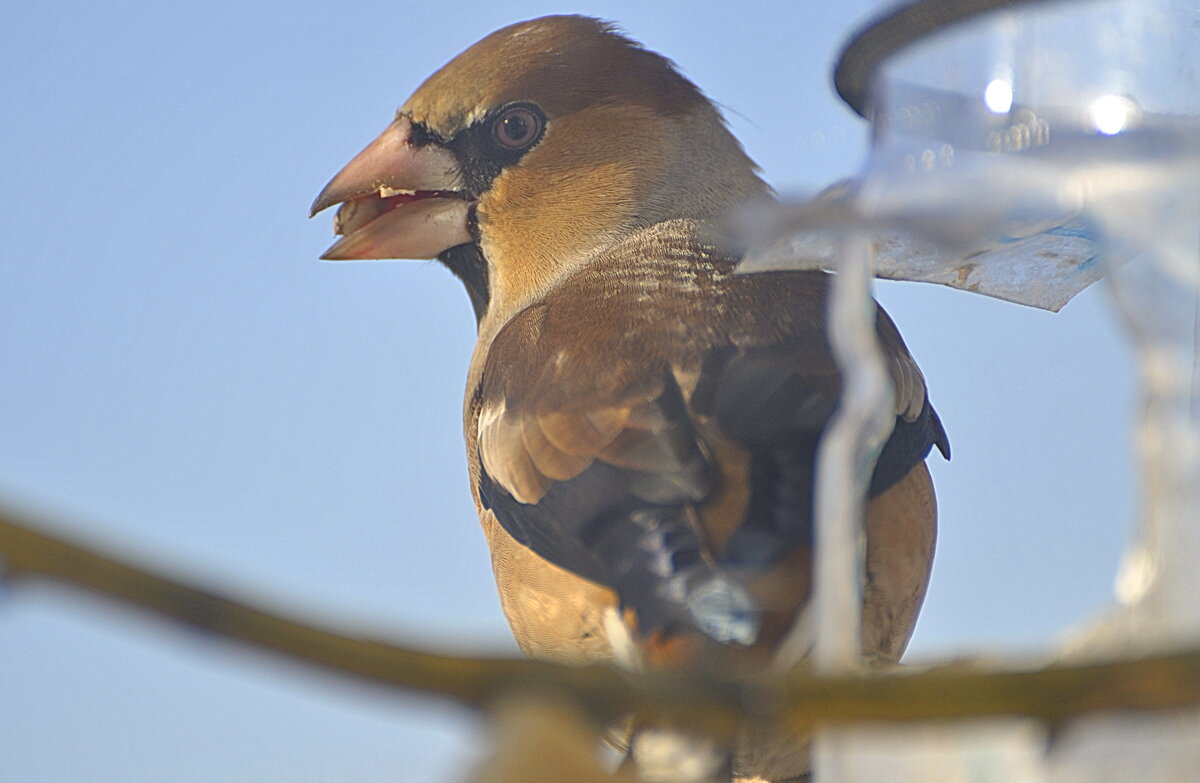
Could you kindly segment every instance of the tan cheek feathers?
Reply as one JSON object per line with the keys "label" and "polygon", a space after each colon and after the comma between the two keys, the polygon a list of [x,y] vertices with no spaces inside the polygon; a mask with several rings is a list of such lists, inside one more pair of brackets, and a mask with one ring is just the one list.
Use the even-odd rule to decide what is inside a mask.
{"label": "tan cheek feathers", "polygon": [[643,108],[606,106],[591,108],[550,122],[544,141],[528,153],[520,163],[501,173],[478,203],[477,214],[484,239],[483,248],[491,266],[493,301],[516,303],[531,300],[605,244],[648,220],[640,209],[649,192],[659,188],[662,173],[668,166],[670,152],[662,120]]}

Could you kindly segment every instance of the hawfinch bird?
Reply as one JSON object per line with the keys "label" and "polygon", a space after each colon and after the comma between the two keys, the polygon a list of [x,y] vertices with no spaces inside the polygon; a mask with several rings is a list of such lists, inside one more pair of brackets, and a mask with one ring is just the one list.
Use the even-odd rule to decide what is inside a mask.
{"label": "hawfinch bird", "polygon": [[[313,214],[340,203],[328,259],[437,258],[463,281],[479,326],[464,399],[464,425],[472,493],[492,556],[501,602],[521,649],[530,656],[571,663],[611,660],[629,667],[694,666],[750,671],[780,664],[781,649],[802,658],[799,621],[812,589],[814,449],[839,400],[840,380],[825,333],[829,276],[814,270],[735,275],[741,251],[718,230],[719,219],[738,206],[770,198],[770,191],[712,103],[669,62],[594,18],[555,16],[514,24],[485,37],[428,78],[402,107],[389,127],[332,179],[313,204]],[[877,308],[877,331],[896,391],[895,424],[869,484],[863,637],[866,657],[895,662],[907,643],[926,588],[935,538],[935,500],[924,459],[934,444],[947,455],[948,443],[919,371],[890,318]],[[745,747],[737,750],[736,775],[783,780],[804,773],[802,754]]]}

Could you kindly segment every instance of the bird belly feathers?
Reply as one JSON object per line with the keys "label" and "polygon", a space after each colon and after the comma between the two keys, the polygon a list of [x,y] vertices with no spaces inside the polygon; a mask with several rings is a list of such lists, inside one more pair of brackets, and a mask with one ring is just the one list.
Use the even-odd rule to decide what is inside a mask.
{"label": "bird belly feathers", "polygon": [[[487,509],[480,509],[480,520],[490,552],[501,606],[521,651],[530,657],[577,666],[606,661],[627,665],[640,662],[636,652],[631,655],[629,630],[613,626],[612,618],[618,615],[618,598],[613,591],[552,564],[515,540]],[[899,661],[913,630],[927,586],[935,548],[937,519],[935,495],[927,467],[922,463],[883,495],[868,503],[866,522],[866,579],[861,626],[863,656],[869,661],[885,664]],[[782,666],[798,664],[805,649],[779,651]]]}

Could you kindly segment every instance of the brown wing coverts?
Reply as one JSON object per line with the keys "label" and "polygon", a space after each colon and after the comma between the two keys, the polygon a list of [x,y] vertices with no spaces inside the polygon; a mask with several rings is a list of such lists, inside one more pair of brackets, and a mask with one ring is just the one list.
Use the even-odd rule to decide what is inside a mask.
{"label": "brown wing coverts", "polygon": [[[509,323],[492,344],[479,393],[478,447],[482,465],[481,497],[509,533],[555,564],[620,591],[609,563],[597,550],[606,526],[638,509],[660,508],[699,524],[696,512],[720,492],[723,476],[711,453],[732,445],[748,459],[750,492],[723,553],[706,548],[705,558],[764,569],[794,547],[810,545],[813,460],[817,440],[837,404],[841,384],[822,329],[826,276],[820,272],[733,276],[734,259],[701,242],[683,226],[665,225],[636,235]],[[945,453],[945,434],[925,398],[924,381],[889,318],[879,310],[879,332],[897,390],[897,426],[882,455],[870,490],[876,496],[907,474],[936,442]]]}

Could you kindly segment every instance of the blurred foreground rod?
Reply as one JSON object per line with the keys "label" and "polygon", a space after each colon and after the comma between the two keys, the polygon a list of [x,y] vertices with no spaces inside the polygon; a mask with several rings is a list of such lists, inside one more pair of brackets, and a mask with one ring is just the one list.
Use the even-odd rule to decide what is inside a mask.
{"label": "blurred foreground rod", "polygon": [[502,698],[521,693],[548,694],[575,704],[601,724],[633,713],[662,718],[722,735],[743,721],[758,721],[789,726],[802,736],[815,725],[863,722],[904,722],[1014,715],[1034,717],[1056,726],[1083,714],[1133,710],[1156,711],[1200,706],[1200,647],[1126,660],[1021,667],[997,661],[964,661],[927,668],[906,667],[842,676],[818,676],[804,669],[777,678],[735,682],[707,677],[685,677],[675,674],[632,674],[601,666],[575,668],[539,661],[442,655],[319,627],[181,581],[37,530],[38,522],[0,506],[0,578],[9,588],[40,579],[63,583],[145,610],[181,625],[263,649],[334,672],[404,691],[444,697],[475,709],[488,709]]}

